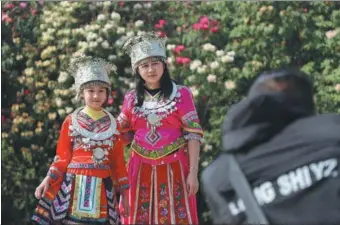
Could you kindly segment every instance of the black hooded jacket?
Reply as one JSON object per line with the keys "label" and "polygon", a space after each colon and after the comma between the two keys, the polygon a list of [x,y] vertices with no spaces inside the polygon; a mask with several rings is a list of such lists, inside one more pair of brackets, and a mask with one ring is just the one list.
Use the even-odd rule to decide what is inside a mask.
{"label": "black hooded jacket", "polygon": [[223,133],[223,150],[217,159],[202,172],[202,186],[215,224],[242,224],[246,222],[243,201],[237,197],[227,177],[229,166],[226,162],[226,152],[234,154],[253,189],[256,200],[262,208],[270,224],[340,224],[340,179],[339,175],[340,145],[340,116],[332,114],[314,115],[313,112],[292,99],[282,94],[261,94],[245,100],[234,106],[226,118],[222,127]]}

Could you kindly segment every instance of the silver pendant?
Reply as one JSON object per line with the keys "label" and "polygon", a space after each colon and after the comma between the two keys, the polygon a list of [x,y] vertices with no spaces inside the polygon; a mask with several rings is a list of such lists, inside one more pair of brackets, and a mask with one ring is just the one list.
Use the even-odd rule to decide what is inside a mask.
{"label": "silver pendant", "polygon": [[105,157],[105,153],[103,149],[101,148],[95,148],[93,151],[93,155],[95,159],[100,160],[101,160]]}
{"label": "silver pendant", "polygon": [[160,121],[160,117],[156,114],[154,113],[152,113],[148,115],[147,118],[147,119],[150,124],[150,125],[154,126]]}
{"label": "silver pendant", "polygon": [[109,154],[108,151],[101,148],[96,148],[92,150],[93,152],[92,160],[93,160],[95,164],[101,164],[103,161],[108,159],[107,156]]}

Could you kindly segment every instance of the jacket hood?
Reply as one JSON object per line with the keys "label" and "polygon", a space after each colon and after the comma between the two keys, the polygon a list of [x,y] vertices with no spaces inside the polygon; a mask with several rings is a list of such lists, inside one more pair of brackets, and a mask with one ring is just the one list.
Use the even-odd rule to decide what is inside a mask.
{"label": "jacket hood", "polygon": [[300,118],[309,116],[314,114],[313,110],[303,105],[305,105],[301,100],[297,100],[281,92],[269,92],[255,95],[248,97],[232,107],[229,113],[225,119],[222,128],[222,135],[223,151],[244,151],[259,144],[264,142],[272,137],[292,122]]}

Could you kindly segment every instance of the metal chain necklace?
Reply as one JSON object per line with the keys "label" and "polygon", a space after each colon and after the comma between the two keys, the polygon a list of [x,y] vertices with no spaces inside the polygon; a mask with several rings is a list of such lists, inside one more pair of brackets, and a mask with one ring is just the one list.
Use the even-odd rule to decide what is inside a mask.
{"label": "metal chain necklace", "polygon": [[83,107],[80,107],[73,112],[71,116],[72,120],[73,129],[74,129],[80,134],[84,137],[87,138],[98,141],[101,141],[107,139],[113,135],[115,134],[119,134],[118,130],[117,129],[117,124],[115,119],[109,112],[104,109],[102,110],[109,116],[110,120],[111,126],[106,130],[102,132],[92,132],[80,126],[80,125],[77,120],[77,115],[82,108],[83,110]]}
{"label": "metal chain necklace", "polygon": [[[85,145],[85,151],[89,151],[92,150],[93,153],[92,158],[95,164],[101,164],[104,160],[108,160],[107,156],[109,155],[108,149],[112,147],[113,144],[111,140],[107,139],[112,139],[114,134],[120,134],[116,128],[117,126],[116,121],[112,115],[107,111],[103,109],[104,112],[109,116],[110,120],[110,127],[106,130],[102,132],[92,132],[80,126],[77,119],[78,112],[84,107],[80,107],[73,112],[71,116],[72,121],[72,125],[71,129],[74,135],[80,134],[82,137],[82,141]],[[90,147],[97,145],[99,147],[92,149]],[[99,145],[109,145],[105,148]]]}
{"label": "metal chain necklace", "polygon": [[[151,101],[144,100],[142,107],[134,107],[133,111],[137,116],[141,118],[141,117],[145,118],[148,124],[147,125],[151,127],[151,133],[155,133],[157,127],[163,126],[162,125],[161,121],[168,116],[173,112],[177,110],[176,105],[177,100],[181,97],[181,94],[177,91],[177,86],[174,82],[173,84],[172,82],[173,88],[172,92],[169,98],[165,99],[166,98],[162,98],[156,99],[158,100],[154,102],[152,98]],[[137,101],[137,99],[135,95],[135,104]]]}

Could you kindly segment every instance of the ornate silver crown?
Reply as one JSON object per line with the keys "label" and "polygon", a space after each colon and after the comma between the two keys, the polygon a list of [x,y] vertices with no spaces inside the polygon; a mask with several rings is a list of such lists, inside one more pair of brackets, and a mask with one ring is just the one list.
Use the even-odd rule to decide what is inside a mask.
{"label": "ornate silver crown", "polygon": [[113,64],[108,63],[108,62],[101,58],[94,58],[87,56],[82,56],[77,58],[71,59],[69,70],[69,73],[74,77],[75,81],[73,88],[78,92],[81,86],[86,83],[92,81],[100,81],[106,83],[108,88],[110,88],[111,84],[109,77],[109,75],[112,70],[116,73],[116,66]]}
{"label": "ornate silver crown", "polygon": [[126,41],[124,45],[123,44],[123,49],[130,55],[132,68],[133,68],[134,70],[137,65],[137,63],[144,59],[154,56],[158,56],[161,57],[166,58],[166,51],[165,44],[167,39],[158,36],[154,33],[153,32],[149,32],[147,33],[143,33],[139,35],[132,37]]}

